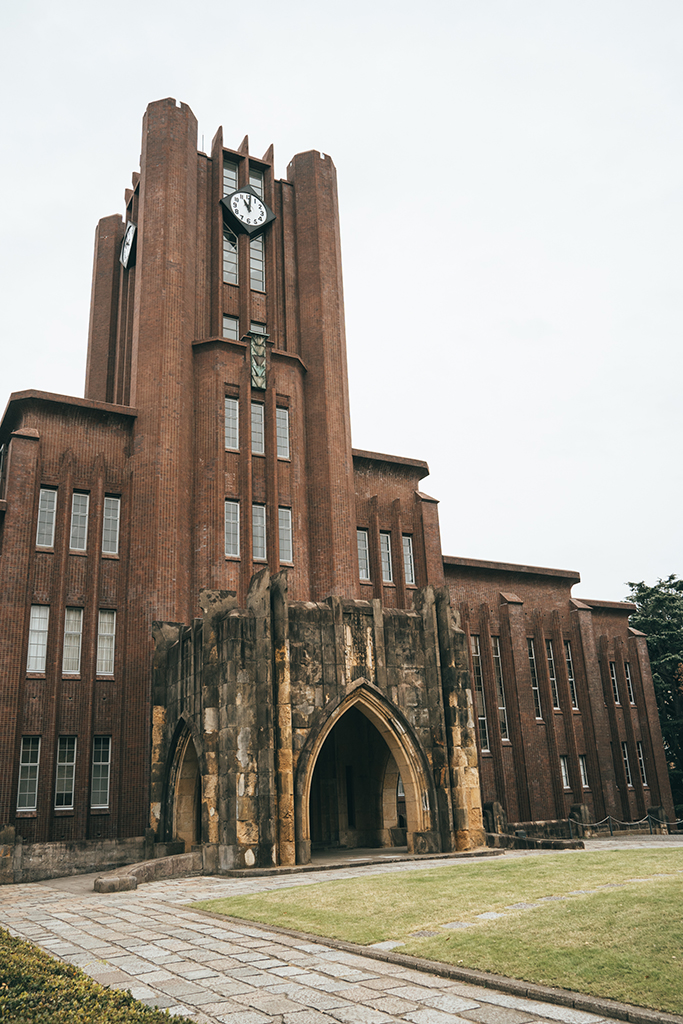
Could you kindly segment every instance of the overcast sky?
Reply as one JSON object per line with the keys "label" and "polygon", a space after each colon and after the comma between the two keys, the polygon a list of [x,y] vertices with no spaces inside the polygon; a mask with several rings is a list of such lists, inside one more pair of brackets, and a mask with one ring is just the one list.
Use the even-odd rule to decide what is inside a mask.
{"label": "overcast sky", "polygon": [[293,153],[316,148],[331,155],[338,170],[354,446],[428,460],[432,472],[422,488],[439,499],[444,552],[463,556],[574,569],[583,574],[575,596],[622,599],[627,581],[683,574],[681,441],[683,170],[683,4],[678,0],[346,0],[310,0],[116,2],[26,0],[5,9],[2,21],[2,192],[0,408],[11,391],[33,388],[74,395],[83,394],[94,228],[99,217],[124,210],[123,193],[139,164],[141,119],[148,102],[170,95],[192,106],[206,148],[222,123],[226,145],[236,149],[246,132],[258,157],[274,142],[277,175],[282,176]]}

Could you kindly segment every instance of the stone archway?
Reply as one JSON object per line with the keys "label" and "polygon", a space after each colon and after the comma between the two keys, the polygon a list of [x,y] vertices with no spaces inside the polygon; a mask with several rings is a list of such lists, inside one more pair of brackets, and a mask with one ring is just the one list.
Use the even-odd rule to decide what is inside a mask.
{"label": "stone archway", "polygon": [[175,784],[173,798],[173,836],[185,843],[185,852],[190,852],[192,846],[200,842],[201,830],[201,778],[197,753],[191,734],[187,732],[178,745],[176,756]]}
{"label": "stone archway", "polygon": [[[295,789],[297,808],[297,861],[308,862],[313,846],[385,846],[406,844],[411,851],[432,852],[440,849],[440,837],[434,822],[435,795],[428,765],[407,723],[380,693],[363,683],[335,709],[324,724],[311,736],[299,759]],[[397,833],[396,790],[400,774],[405,792],[406,833]],[[353,760],[353,744],[348,738],[356,734],[358,750],[366,750],[357,766]],[[359,793],[362,797],[362,806],[358,802]]]}

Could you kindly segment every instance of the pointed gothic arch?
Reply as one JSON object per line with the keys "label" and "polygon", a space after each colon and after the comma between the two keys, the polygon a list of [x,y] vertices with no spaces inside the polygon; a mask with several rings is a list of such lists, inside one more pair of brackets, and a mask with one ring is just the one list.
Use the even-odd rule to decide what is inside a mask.
{"label": "pointed gothic arch", "polygon": [[202,802],[202,750],[199,734],[194,722],[185,715],[178,722],[170,749],[164,801],[164,837],[166,841],[183,840],[187,853],[194,844],[202,842],[201,806]]}

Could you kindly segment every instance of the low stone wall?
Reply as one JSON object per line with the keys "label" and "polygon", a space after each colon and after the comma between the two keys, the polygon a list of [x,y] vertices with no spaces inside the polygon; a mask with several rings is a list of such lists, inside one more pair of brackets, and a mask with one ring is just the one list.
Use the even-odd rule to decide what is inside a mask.
{"label": "low stone wall", "polygon": [[202,874],[202,850],[189,853],[159,858],[134,864],[122,870],[105,874],[95,880],[94,891],[102,893],[125,891],[136,889],[138,884],[154,881],[164,878],[177,877]]}
{"label": "low stone wall", "polygon": [[110,869],[140,861],[146,856],[144,836],[120,840],[95,840],[75,842],[61,842],[25,844],[19,839],[0,844],[0,884],[27,883],[63,876],[81,874]]}

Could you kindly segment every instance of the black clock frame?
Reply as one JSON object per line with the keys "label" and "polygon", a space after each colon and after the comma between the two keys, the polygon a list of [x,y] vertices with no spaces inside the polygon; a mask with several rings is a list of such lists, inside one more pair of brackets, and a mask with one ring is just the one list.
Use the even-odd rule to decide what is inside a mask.
{"label": "black clock frame", "polygon": [[[256,190],[249,184],[238,188],[229,194],[221,198],[220,202],[223,212],[224,222],[237,234],[245,234],[252,238],[256,237],[263,232],[268,225],[275,219],[275,215]],[[246,194],[257,197],[266,209],[266,218],[260,225],[247,225],[235,215],[230,206],[230,200],[236,194]]]}
{"label": "black clock frame", "polygon": [[[124,269],[128,269],[135,265],[136,248],[137,238],[137,225],[131,221],[127,221],[125,226],[124,233],[119,254],[119,261]],[[124,247],[131,228],[132,230],[132,240],[127,257],[124,262]]]}

